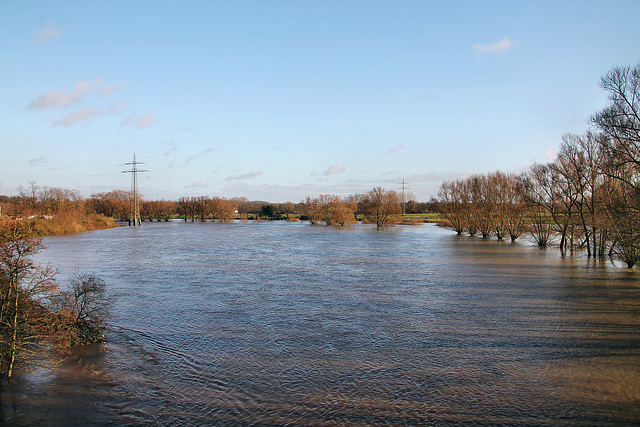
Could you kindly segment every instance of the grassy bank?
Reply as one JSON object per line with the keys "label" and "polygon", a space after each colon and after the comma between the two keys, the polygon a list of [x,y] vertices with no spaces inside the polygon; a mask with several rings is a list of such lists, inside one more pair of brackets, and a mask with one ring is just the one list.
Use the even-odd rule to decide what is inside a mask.
{"label": "grassy bank", "polygon": [[113,228],[117,226],[112,218],[105,217],[104,215],[95,214],[83,215],[78,214],[74,215],[59,215],[51,217],[40,217],[17,219],[13,219],[6,217],[0,217],[0,230],[5,230],[17,225],[34,237],[38,237],[68,234],[100,229]]}
{"label": "grassy bank", "polygon": [[437,223],[443,221],[442,215],[438,213],[423,213],[419,214],[406,214],[402,216],[404,222],[414,222],[433,223]]}

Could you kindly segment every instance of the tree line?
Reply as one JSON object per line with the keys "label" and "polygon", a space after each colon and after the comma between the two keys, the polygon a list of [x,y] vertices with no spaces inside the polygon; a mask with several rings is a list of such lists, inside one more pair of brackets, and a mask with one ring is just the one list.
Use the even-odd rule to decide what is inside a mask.
{"label": "tree line", "polygon": [[[141,200],[140,205],[140,215],[142,220],[168,221],[173,218],[180,218],[186,221],[230,221],[236,219],[301,219],[328,225],[343,225],[360,220],[370,221],[381,227],[393,222],[401,221],[401,198],[398,192],[377,187],[366,193],[344,197],[332,194],[324,194],[317,197],[307,197],[299,203],[288,202],[282,203],[270,203],[262,201],[250,201],[245,198],[235,198],[229,199],[204,195],[199,196],[181,197],[176,201],[158,200]],[[19,195],[14,197],[0,196],[0,205],[3,214],[16,218],[24,219],[29,218],[86,218],[103,219],[112,218],[118,221],[126,221],[131,217],[132,197],[130,191],[118,190],[93,194],[84,200],[77,191],[45,187],[40,187],[31,181],[28,188],[19,188]],[[407,213],[423,213],[431,210],[432,204],[411,200],[405,204]],[[49,222],[39,221],[40,227]],[[77,231],[65,229],[61,232]],[[40,235],[54,233],[44,232]]]}
{"label": "tree line", "polygon": [[609,94],[609,105],[589,119],[595,129],[582,135],[565,134],[556,159],[549,163],[532,165],[525,173],[518,175],[501,172],[474,175],[467,178],[443,182],[438,192],[437,203],[447,226],[461,234],[492,236],[514,240],[526,232],[542,247],[556,241],[562,253],[576,248],[586,249],[588,256],[601,257],[614,254],[631,267],[640,261],[640,64],[634,67],[616,67],[601,78],[601,87]]}

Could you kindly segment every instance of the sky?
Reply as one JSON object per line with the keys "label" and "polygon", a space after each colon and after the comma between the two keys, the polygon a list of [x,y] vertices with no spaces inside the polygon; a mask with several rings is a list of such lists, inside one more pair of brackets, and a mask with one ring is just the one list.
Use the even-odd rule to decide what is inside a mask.
{"label": "sky", "polygon": [[600,77],[615,66],[633,66],[640,62],[640,1],[544,1],[332,1],[58,1],[0,0],[0,194],[14,195],[31,185],[79,190],[83,196],[131,187],[130,163],[135,153],[139,165],[138,184],[144,199],[176,200],[182,196],[240,197],[277,203],[328,194],[345,196],[381,187],[400,191],[402,181],[417,201],[429,201],[443,181],[499,170],[520,174],[534,163],[551,161],[565,133],[581,134],[590,129],[589,117],[607,105],[607,95],[599,86]]}

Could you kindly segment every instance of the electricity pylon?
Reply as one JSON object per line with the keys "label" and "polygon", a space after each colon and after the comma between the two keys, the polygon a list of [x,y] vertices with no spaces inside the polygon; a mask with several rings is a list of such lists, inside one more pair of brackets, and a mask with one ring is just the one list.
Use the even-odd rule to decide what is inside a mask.
{"label": "electricity pylon", "polygon": [[132,225],[135,227],[141,225],[140,216],[139,206],[138,185],[138,181],[137,176],[138,172],[148,172],[148,170],[142,170],[138,169],[138,165],[145,164],[147,163],[136,161],[136,155],[134,151],[133,161],[129,163],[125,163],[125,165],[130,165],[132,169],[128,170],[122,171],[122,173],[132,173],[131,191],[133,218],[130,218],[129,223],[130,227]]}
{"label": "electricity pylon", "polygon": [[405,179],[403,178],[401,183],[398,183],[402,185],[402,188],[401,186],[402,192],[401,196],[402,198],[401,200],[402,204],[402,215],[405,215],[406,213],[406,189],[408,189],[408,187],[406,187]]}

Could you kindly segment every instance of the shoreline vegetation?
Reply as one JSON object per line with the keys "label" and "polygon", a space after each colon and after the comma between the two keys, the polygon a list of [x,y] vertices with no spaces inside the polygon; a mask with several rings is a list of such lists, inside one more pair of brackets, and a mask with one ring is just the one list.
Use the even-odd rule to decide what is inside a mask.
{"label": "shoreline vegetation", "polygon": [[[28,220],[10,220],[4,219],[0,221],[0,377],[6,377],[10,384],[18,371],[28,370],[41,364],[50,365],[66,356],[72,347],[104,341],[107,315],[112,301],[107,292],[105,282],[96,276],[80,273],[65,287],[56,281],[56,270],[50,266],[40,266],[31,258],[45,248],[39,235],[55,231],[82,230],[82,226],[68,219],[62,224],[54,220],[33,218]],[[49,222],[45,228],[39,221],[50,221],[58,226],[52,229]],[[83,226],[104,225],[102,221],[91,223],[86,221]]]}

